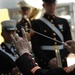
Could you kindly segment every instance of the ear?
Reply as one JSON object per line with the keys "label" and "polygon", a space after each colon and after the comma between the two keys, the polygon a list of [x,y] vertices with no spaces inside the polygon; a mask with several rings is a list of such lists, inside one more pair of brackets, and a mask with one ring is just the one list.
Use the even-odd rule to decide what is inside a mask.
{"label": "ear", "polygon": [[1,33],[1,36],[3,36],[3,33]]}
{"label": "ear", "polygon": [[19,10],[19,14],[22,14],[22,12],[23,11]]}

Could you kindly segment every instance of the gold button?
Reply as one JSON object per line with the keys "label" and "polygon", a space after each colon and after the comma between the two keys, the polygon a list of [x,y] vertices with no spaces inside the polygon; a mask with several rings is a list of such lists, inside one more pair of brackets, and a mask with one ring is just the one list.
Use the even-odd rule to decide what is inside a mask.
{"label": "gold button", "polygon": [[26,25],[25,28],[28,28],[28,25]]}
{"label": "gold button", "polygon": [[53,20],[50,21],[53,22]]}
{"label": "gold button", "polygon": [[56,34],[57,33],[53,33],[54,37]]}
{"label": "gold button", "polygon": [[56,38],[53,39],[56,40]]}
{"label": "gold button", "polygon": [[58,46],[54,46],[53,49],[53,50],[57,50],[58,48]]}
{"label": "gold button", "polygon": [[45,29],[44,32],[47,32]]}
{"label": "gold button", "polygon": [[64,31],[62,30],[61,30],[62,32]]}
{"label": "gold button", "polygon": [[3,49],[5,49],[5,46],[2,46]]}
{"label": "gold button", "polygon": [[58,42],[53,43],[56,45],[57,43]]}

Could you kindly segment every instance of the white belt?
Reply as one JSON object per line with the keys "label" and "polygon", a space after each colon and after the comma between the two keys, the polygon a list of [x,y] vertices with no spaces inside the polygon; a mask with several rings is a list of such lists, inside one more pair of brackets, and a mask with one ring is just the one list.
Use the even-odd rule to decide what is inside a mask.
{"label": "white belt", "polygon": [[59,45],[51,46],[46,45],[48,46],[43,45],[42,47],[41,45],[41,49],[44,50],[53,50],[60,49],[58,50],[64,49],[63,45]]}

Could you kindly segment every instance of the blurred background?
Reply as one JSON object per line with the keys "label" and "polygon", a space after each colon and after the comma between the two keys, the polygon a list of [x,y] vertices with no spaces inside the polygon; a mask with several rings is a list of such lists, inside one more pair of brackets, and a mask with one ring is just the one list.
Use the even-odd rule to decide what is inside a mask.
{"label": "blurred background", "polygon": [[[44,11],[42,7],[42,0],[0,0],[0,45],[2,41],[3,42],[4,41],[1,35],[2,27],[1,26],[1,22],[4,20],[15,19],[17,21],[21,20],[20,19],[17,6],[17,3],[21,1],[24,1],[30,5],[32,10],[30,18],[32,20],[38,18],[43,15]],[[70,25],[73,39],[75,40],[75,0],[57,0],[57,6],[56,11],[56,15],[67,19]],[[74,57],[73,61],[75,59]]]}

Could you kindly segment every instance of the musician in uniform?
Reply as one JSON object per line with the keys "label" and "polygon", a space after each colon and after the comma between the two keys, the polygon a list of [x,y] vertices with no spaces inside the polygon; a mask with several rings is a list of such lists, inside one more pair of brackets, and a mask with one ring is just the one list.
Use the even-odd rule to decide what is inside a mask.
{"label": "musician in uniform", "polygon": [[18,5],[19,11],[19,15],[21,16],[21,20],[18,22],[16,26],[18,30],[17,31],[20,36],[22,36],[21,29],[22,28],[24,28],[28,36],[27,36],[30,41],[30,33],[29,35],[30,31],[30,30],[26,30],[29,28],[30,29],[31,27],[31,25],[29,19],[30,14],[31,10],[29,5],[24,1],[20,1],[17,5]]}
{"label": "musician in uniform", "polygon": [[[0,48],[0,75],[11,75],[12,70],[17,67],[16,66],[16,65],[14,61],[20,56],[18,54],[13,43],[12,42],[12,38],[11,40],[10,35],[11,33],[13,36],[16,31],[17,30],[16,25],[17,22],[14,20],[6,20],[1,22],[2,26],[2,31],[1,35],[3,36],[4,40],[5,41],[1,43]],[[14,73],[14,75],[15,75],[15,74]]]}
{"label": "musician in uniform", "polygon": [[[40,35],[35,32],[33,36],[31,37],[32,47],[33,52],[35,56],[35,58],[40,67],[45,68],[51,68],[56,67],[56,57],[55,50],[58,50],[56,49],[60,50],[60,53],[63,67],[67,66],[66,59],[66,58],[70,52],[66,49],[64,47],[61,42],[63,42],[68,41],[66,40],[71,40],[72,38],[69,24],[66,19],[58,17],[55,15],[56,1],[57,0],[43,0],[43,6],[45,10],[45,12],[44,16],[43,16],[40,18],[32,21],[32,29],[36,31],[52,38],[55,39],[53,40],[46,37]],[[60,41],[60,42],[54,41],[55,40],[56,40]]]}

